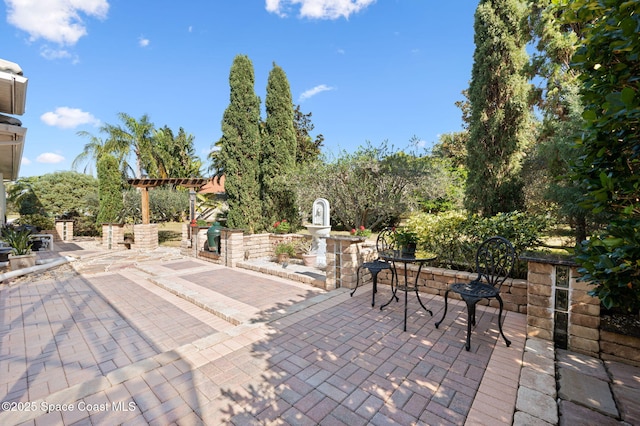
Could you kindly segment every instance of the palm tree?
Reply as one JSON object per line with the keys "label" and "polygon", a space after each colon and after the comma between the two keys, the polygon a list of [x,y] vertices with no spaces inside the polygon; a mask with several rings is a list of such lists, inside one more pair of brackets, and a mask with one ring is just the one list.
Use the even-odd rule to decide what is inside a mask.
{"label": "palm tree", "polygon": [[72,169],[77,170],[81,164],[86,163],[82,173],[87,173],[88,170],[93,175],[93,163],[97,164],[101,156],[107,152],[106,147],[106,142],[102,139],[93,135],[86,131],[79,131],[76,135],[89,138],[89,142],[85,144],[83,150],[73,161],[71,165]]}
{"label": "palm tree", "polygon": [[125,113],[119,113],[118,116],[123,123],[125,127],[107,124],[100,129],[110,135],[106,145],[111,152],[120,153],[124,158],[128,157],[132,152],[136,159],[135,178],[142,178],[143,171],[156,170],[156,163],[152,153],[152,137],[154,128],[154,124],[150,122],[147,114],[144,114],[139,121]]}

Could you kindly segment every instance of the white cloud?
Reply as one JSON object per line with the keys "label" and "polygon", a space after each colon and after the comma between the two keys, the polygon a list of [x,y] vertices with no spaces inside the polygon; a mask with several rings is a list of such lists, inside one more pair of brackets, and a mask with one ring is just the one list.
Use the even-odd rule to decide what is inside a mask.
{"label": "white cloud", "polygon": [[26,157],[23,156],[22,158],[21,165],[26,166],[27,166],[31,164],[31,160],[30,160]]}
{"label": "white cloud", "polygon": [[341,17],[348,18],[351,14],[359,12],[375,2],[377,0],[266,0],[266,10],[271,13],[274,13],[282,17],[287,16],[287,11],[295,5],[300,5],[300,9],[299,16],[314,19],[337,19]]}
{"label": "white cloud", "polygon": [[70,52],[64,49],[55,49],[45,45],[40,48],[40,55],[46,59],[51,60],[69,58],[72,56]]}
{"label": "white cloud", "polygon": [[42,153],[36,158],[36,162],[42,163],[53,164],[59,163],[65,160],[66,159],[62,156],[58,154],[52,153]]}
{"label": "white cloud", "polygon": [[140,47],[146,47],[150,44],[150,40],[141,36],[139,39],[139,43],[138,41]]}
{"label": "white cloud", "polygon": [[106,18],[109,7],[108,0],[46,0],[42,1],[26,0],[5,0],[7,7],[7,21],[12,25],[28,33],[32,42],[40,38],[63,45],[74,45],[79,39],[87,34],[86,26],[82,19],[81,14],[100,19]]}
{"label": "white cloud", "polygon": [[59,107],[53,112],[46,112],[40,117],[42,121],[48,125],[63,128],[74,128],[80,125],[87,124],[91,124],[95,126],[99,125],[100,121],[91,114],[76,108],[63,107]]}
{"label": "white cloud", "polygon": [[334,88],[326,85],[325,84],[321,84],[305,91],[300,95],[299,100],[303,101],[312,97],[322,92],[334,90]]}

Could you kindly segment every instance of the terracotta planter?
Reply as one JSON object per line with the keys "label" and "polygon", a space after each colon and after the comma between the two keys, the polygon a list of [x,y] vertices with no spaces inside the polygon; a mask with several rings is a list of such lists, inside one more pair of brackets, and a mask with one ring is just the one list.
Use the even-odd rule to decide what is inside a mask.
{"label": "terracotta planter", "polygon": [[315,267],[316,265],[317,259],[317,255],[315,254],[304,254],[302,255],[303,263],[305,266]]}
{"label": "terracotta planter", "polygon": [[278,254],[277,257],[277,262],[280,263],[284,263],[289,261],[289,255],[285,253],[281,254]]}
{"label": "terracotta planter", "polygon": [[23,269],[35,266],[36,260],[36,255],[32,253],[25,255],[10,255],[9,260],[10,266],[12,271]]}

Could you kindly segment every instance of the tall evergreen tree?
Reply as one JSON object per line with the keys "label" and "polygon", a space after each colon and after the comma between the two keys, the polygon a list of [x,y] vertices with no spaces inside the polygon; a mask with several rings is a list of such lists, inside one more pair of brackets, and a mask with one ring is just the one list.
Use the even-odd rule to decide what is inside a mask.
{"label": "tall evergreen tree", "polygon": [[260,100],[254,90],[254,71],[252,63],[246,55],[237,55],[234,60],[229,74],[230,92],[230,103],[224,113],[222,123],[222,137],[216,144],[219,149],[215,155],[215,162],[218,168],[217,174],[225,174],[225,189],[228,199],[229,210],[227,218],[227,226],[233,228],[241,228],[251,233],[262,229],[262,213],[260,195],[259,163],[261,150],[260,129]]}
{"label": "tall evergreen tree", "polygon": [[469,94],[471,117],[467,147],[467,165],[468,173],[465,200],[465,205],[470,212],[479,213],[487,216],[519,209],[524,206],[524,198],[522,194],[521,161],[531,128],[531,109],[529,103],[530,86],[525,70],[528,63],[528,56],[525,49],[529,36],[527,21],[528,10],[525,0],[481,0],[475,14],[475,50]]}
{"label": "tall evergreen tree", "polygon": [[572,225],[577,243],[587,238],[587,226],[592,219],[587,210],[579,205],[585,191],[584,183],[568,176],[570,166],[584,153],[575,142],[584,123],[582,116],[583,106],[579,96],[580,84],[578,71],[570,68],[571,58],[576,49],[577,41],[582,35],[582,27],[585,23],[563,23],[558,18],[559,13],[567,6],[559,4],[553,5],[552,0],[539,0],[533,7],[530,18],[534,35],[537,40],[537,52],[532,59],[533,70],[542,80],[542,89],[536,92],[536,99],[543,117],[537,144],[528,157],[526,163],[528,208],[540,203],[547,210],[549,202],[553,203],[552,210]]}
{"label": "tall evergreen tree", "polygon": [[263,205],[263,212],[266,227],[281,219],[286,219],[294,225],[298,218],[294,193],[284,185],[284,176],[293,170],[296,162],[296,132],[294,126],[294,113],[290,86],[284,71],[274,63],[268,78],[265,101],[266,111],[266,119],[261,161]]}
{"label": "tall evergreen tree", "polygon": [[98,225],[105,223],[117,223],[121,218],[121,213],[123,209],[123,199],[121,189],[121,176],[118,162],[111,154],[103,154],[99,159],[97,165],[97,169],[99,189],[99,208],[96,221]]}
{"label": "tall evergreen tree", "polygon": [[299,105],[296,105],[294,111],[294,126],[296,133],[297,144],[296,151],[296,163],[304,163],[316,160],[319,158],[321,151],[320,149],[324,141],[324,137],[321,133],[317,135],[313,140],[310,134],[315,127],[311,120],[312,113],[311,112],[304,114],[301,110]]}

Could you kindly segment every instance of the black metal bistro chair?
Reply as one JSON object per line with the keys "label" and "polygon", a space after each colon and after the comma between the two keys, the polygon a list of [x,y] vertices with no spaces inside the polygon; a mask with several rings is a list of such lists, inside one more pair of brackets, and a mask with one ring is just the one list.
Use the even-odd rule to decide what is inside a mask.
{"label": "black metal bistro chair", "polygon": [[486,240],[479,246],[476,256],[476,268],[479,276],[469,283],[455,283],[450,286],[445,293],[445,308],[441,320],[434,324],[437,329],[446,316],[448,304],[448,295],[451,290],[460,295],[467,305],[468,316],[467,327],[466,350],[470,351],[471,325],[475,326],[476,320],[476,305],[480,300],[495,298],[499,303],[499,313],[498,320],[499,330],[505,341],[507,348],[511,343],[504,334],[502,328],[503,301],[500,295],[500,288],[502,284],[512,272],[516,259],[515,251],[511,243],[505,238],[497,236]]}
{"label": "black metal bistro chair", "polygon": [[[393,289],[393,282],[395,278],[397,282],[395,270],[390,262],[383,260],[378,257],[376,260],[369,262],[365,262],[358,267],[356,275],[356,286],[350,294],[352,297],[360,283],[360,277],[363,269],[367,269],[371,273],[373,282],[372,299],[372,308],[375,304],[375,295],[377,292],[377,279],[378,273],[384,270],[390,270],[392,275],[391,282],[391,286]],[[379,233],[376,242],[377,254],[382,251],[393,250],[394,246],[393,235],[393,228],[387,228]],[[395,300],[398,300],[397,295]]]}

